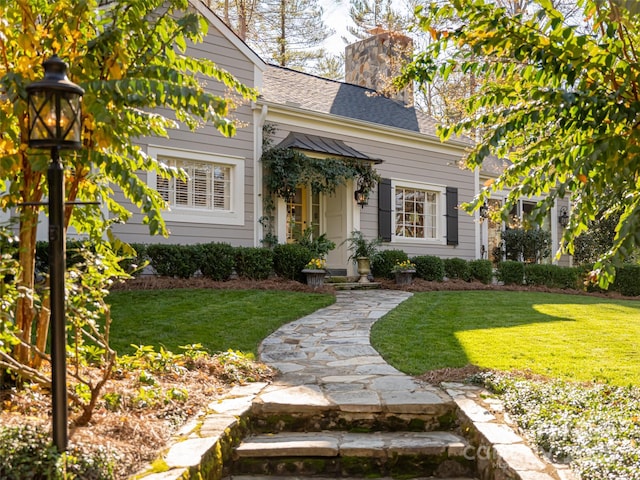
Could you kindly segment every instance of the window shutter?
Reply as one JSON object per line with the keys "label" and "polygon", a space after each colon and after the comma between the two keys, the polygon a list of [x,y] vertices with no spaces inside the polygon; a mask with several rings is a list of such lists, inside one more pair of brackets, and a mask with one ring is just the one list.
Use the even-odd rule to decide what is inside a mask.
{"label": "window shutter", "polygon": [[458,245],[459,241],[458,230],[458,189],[455,187],[446,187],[446,235],[447,245]]}
{"label": "window shutter", "polygon": [[392,216],[391,181],[390,179],[382,179],[378,184],[378,235],[383,241],[390,242],[391,240]]}

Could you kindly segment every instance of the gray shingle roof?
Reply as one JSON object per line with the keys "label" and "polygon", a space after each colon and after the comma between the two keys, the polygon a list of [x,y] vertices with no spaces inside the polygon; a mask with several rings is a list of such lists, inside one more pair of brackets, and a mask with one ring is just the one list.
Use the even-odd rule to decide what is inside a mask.
{"label": "gray shingle roof", "polygon": [[435,121],[415,108],[405,106],[400,102],[386,98],[372,90],[355,85],[327,79],[269,64],[264,73],[264,83],[261,97],[268,102],[298,107],[320,113],[331,114],[411,131],[436,136]]}

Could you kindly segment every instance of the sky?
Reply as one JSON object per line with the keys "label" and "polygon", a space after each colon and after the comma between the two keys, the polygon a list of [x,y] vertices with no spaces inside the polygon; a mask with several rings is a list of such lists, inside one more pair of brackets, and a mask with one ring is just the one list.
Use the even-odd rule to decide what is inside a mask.
{"label": "sky", "polygon": [[333,54],[338,54],[343,53],[346,45],[341,38],[344,36],[348,38],[352,36],[347,32],[346,27],[349,21],[349,0],[341,0],[339,4],[334,0],[319,0],[324,10],[324,16],[326,25],[335,31],[334,35],[328,38],[324,45],[326,50]]}

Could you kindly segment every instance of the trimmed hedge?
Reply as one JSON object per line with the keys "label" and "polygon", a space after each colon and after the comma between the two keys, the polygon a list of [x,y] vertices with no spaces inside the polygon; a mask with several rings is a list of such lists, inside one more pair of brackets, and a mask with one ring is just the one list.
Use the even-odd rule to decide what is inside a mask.
{"label": "trimmed hedge", "polygon": [[429,281],[443,281],[444,275],[444,264],[442,258],[435,256],[417,256],[412,259],[412,263],[416,264],[416,277]]}
{"label": "trimmed hedge", "polygon": [[199,268],[201,261],[201,250],[200,245],[159,244],[152,244],[147,246],[146,253],[151,262],[151,265],[158,275],[171,277],[186,278],[192,277]]}
{"label": "trimmed hedge", "polygon": [[408,260],[408,256],[404,251],[395,249],[397,250],[384,250],[375,255],[371,261],[371,270],[374,277],[379,277],[391,279],[395,277],[392,271],[393,267],[397,264]]}
{"label": "trimmed hedge", "polygon": [[227,281],[233,272],[235,261],[235,249],[231,245],[223,243],[210,243],[199,246],[199,269],[202,275],[215,281]]}
{"label": "trimmed hedge", "polygon": [[293,243],[294,244],[279,244],[274,247],[273,252],[273,263],[275,273],[284,278],[301,282],[305,282],[305,276],[302,272],[306,265],[313,257],[313,253],[307,248],[301,245]]}
{"label": "trimmed hedge", "polygon": [[498,265],[497,274],[498,279],[506,285],[514,284],[518,285],[522,285],[524,281],[524,263],[508,260],[502,262]]}
{"label": "trimmed hedge", "polygon": [[616,270],[616,277],[613,286],[614,289],[626,296],[640,296],[640,265],[624,265]]}
{"label": "trimmed hedge", "polygon": [[444,266],[445,276],[450,279],[461,279],[466,281],[470,281],[470,271],[468,262],[466,260],[459,258],[447,258],[443,260]]}
{"label": "trimmed hedge", "polygon": [[526,285],[545,286],[552,288],[573,289],[577,288],[578,284],[579,273],[577,269],[568,267],[561,267],[557,265],[543,264],[526,264],[524,267]]}
{"label": "trimmed hedge", "polygon": [[238,276],[254,280],[264,280],[268,278],[273,271],[273,260],[274,256],[271,249],[258,247],[237,247],[235,250],[235,269]]}
{"label": "trimmed hedge", "polygon": [[490,284],[493,279],[493,264],[490,260],[482,259],[474,260],[468,262],[470,276],[471,280],[476,280],[481,282],[485,284]]}

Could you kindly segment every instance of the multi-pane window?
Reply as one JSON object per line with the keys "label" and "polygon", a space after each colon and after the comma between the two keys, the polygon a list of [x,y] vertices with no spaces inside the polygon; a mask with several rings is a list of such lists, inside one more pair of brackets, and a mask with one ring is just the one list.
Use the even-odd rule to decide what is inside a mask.
{"label": "multi-pane window", "polygon": [[199,161],[165,158],[161,160],[167,165],[185,170],[189,178],[185,181],[178,179],[165,179],[158,176],[156,182],[156,188],[161,195],[170,205],[197,209],[223,211],[231,210],[231,166]]}
{"label": "multi-pane window", "polygon": [[434,239],[438,238],[437,218],[438,204],[438,193],[432,191],[396,186],[395,189],[395,236],[407,238],[428,239]]}

